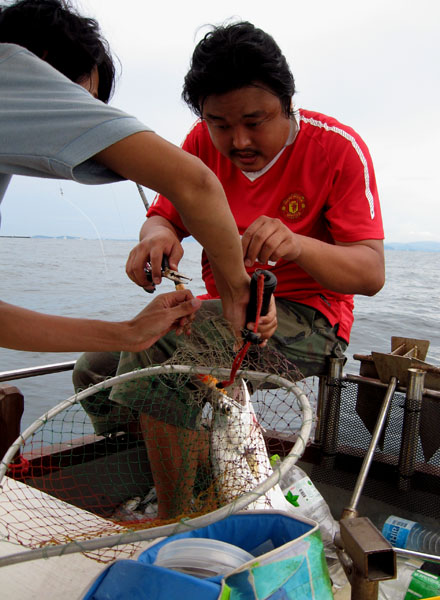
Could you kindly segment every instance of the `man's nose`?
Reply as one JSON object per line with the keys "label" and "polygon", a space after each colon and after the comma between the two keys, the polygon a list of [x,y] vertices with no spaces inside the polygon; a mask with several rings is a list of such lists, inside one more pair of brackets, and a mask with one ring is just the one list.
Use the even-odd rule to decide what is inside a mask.
{"label": "man's nose", "polygon": [[233,129],[232,142],[235,149],[239,150],[247,148],[251,145],[251,138],[246,127],[238,126]]}

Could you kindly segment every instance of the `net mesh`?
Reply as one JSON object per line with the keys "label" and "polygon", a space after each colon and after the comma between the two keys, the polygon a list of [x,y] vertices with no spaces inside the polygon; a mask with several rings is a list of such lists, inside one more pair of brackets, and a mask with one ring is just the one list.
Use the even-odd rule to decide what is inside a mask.
{"label": "net mesh", "polygon": [[[276,353],[254,348],[247,355],[236,382],[223,392],[215,386],[231,363],[231,354],[201,339],[196,331],[164,367],[166,372],[137,371],[105,382],[105,390],[95,386],[48,413],[22,434],[23,438],[7,461],[8,466],[0,494],[0,532],[3,538],[30,548],[39,548],[74,541],[78,542],[144,528],[153,528],[210,513],[233,502],[267,479],[272,472],[264,439],[266,435],[307,438],[312,424],[304,422],[304,398],[313,396],[313,392],[304,381],[299,389],[296,383],[302,377],[295,366]],[[134,543],[87,552],[87,556],[104,562],[131,555],[137,550]],[[273,493],[261,495],[259,507],[275,508]],[[105,435],[96,435],[92,423],[97,423]],[[184,365],[185,372],[178,372],[177,363]],[[305,424],[310,428],[305,436]],[[261,372],[262,363],[267,371]]]}

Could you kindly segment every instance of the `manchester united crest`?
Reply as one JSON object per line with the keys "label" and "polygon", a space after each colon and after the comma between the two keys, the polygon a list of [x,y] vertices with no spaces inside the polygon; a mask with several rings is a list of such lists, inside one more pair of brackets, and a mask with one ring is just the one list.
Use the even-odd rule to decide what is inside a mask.
{"label": "manchester united crest", "polygon": [[302,194],[298,193],[292,193],[285,199],[281,202],[279,209],[280,214],[283,219],[290,222],[297,221],[305,215],[307,208],[307,203],[305,198]]}

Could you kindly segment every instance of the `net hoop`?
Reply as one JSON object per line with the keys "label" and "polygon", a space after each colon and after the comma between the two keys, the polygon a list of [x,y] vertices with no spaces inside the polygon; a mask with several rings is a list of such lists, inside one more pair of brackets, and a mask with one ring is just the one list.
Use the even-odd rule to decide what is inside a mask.
{"label": "net hoop", "polygon": [[[175,523],[135,531],[128,529],[121,533],[88,540],[77,541],[14,554],[0,559],[0,565],[13,564],[41,558],[91,550],[164,537],[206,526],[244,509],[250,504],[277,484],[303,454],[310,436],[313,422],[313,412],[306,394],[298,385],[280,376],[256,371],[238,370],[236,377],[250,381],[270,383],[294,395],[302,412],[302,421],[294,445],[283,461],[278,462],[270,476],[251,490],[218,509],[197,517],[184,519]],[[210,374],[219,378],[228,377],[231,369],[170,364],[150,367],[125,373],[108,379],[70,397],[48,411],[22,432],[5,454],[0,464],[0,492],[1,494],[3,480],[10,464],[19,450],[34,433],[45,423],[73,405],[78,403],[92,395],[118,384],[155,375],[168,374]]]}

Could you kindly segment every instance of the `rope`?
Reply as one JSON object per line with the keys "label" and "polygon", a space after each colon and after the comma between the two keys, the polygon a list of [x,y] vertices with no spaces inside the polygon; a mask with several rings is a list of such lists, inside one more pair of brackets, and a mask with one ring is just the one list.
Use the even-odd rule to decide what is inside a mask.
{"label": "rope", "polygon": [[23,477],[28,473],[30,466],[29,461],[20,454],[19,460],[8,465],[8,469],[7,474],[13,478],[16,479]]}

